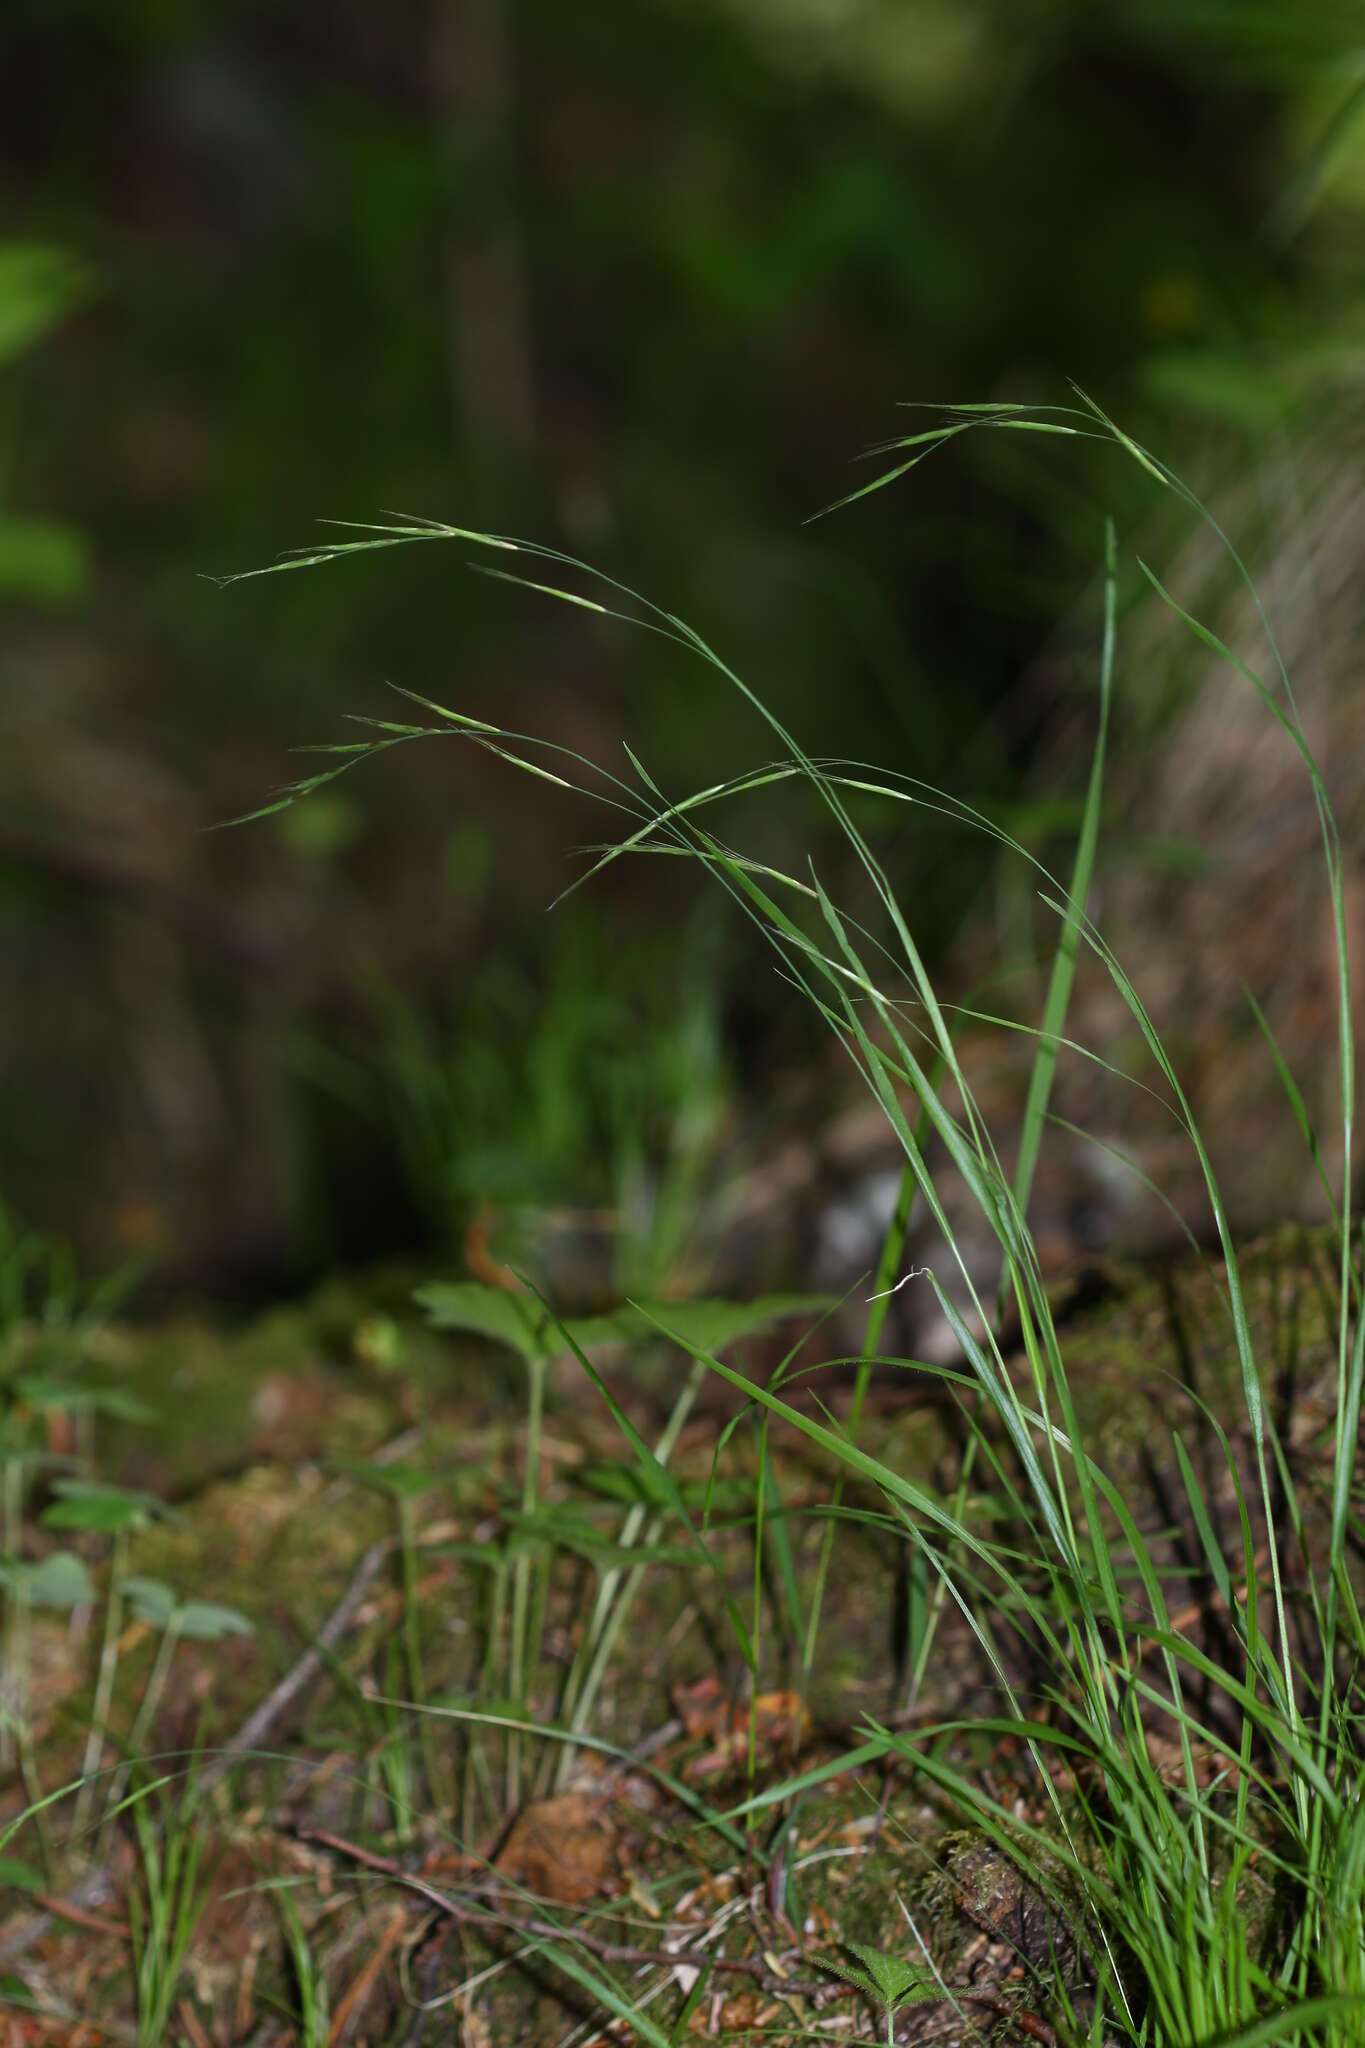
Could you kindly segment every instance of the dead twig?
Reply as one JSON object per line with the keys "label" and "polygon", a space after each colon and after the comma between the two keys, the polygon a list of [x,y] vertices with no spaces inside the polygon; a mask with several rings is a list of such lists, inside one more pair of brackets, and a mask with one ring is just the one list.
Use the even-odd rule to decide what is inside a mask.
{"label": "dead twig", "polygon": [[746,1976],[761,1988],[778,1995],[828,1998],[851,1993],[853,1987],[826,1980],[804,1980],[785,1976],[764,1961],[713,1955],[702,1949],[656,1949],[609,1942],[576,1928],[571,1930],[548,1921],[514,1915],[490,1905],[465,1906],[392,1859],[378,1855],[327,1831],[298,1829],[297,1839],[323,1848],[362,1867],[386,1875],[421,1896],[444,1917],[462,1925],[494,1927],[531,1942],[571,1942],[604,1962],[627,1965],[710,1970]]}
{"label": "dead twig", "polygon": [[405,1924],[405,1917],[400,1907],[391,1917],[379,1942],[337,2006],[329,2034],[329,2048],[335,2048],[342,2038],[351,2019],[367,2000],[380,1973],[396,1945]]}
{"label": "dead twig", "polygon": [[130,1940],[130,1931],[126,1923],[111,1920],[87,1909],[74,1897],[60,1898],[44,1892],[31,1893],[36,1906],[44,1912],[93,1932],[123,1941]]}
{"label": "dead twig", "polygon": [[82,1923],[78,1916],[89,1913],[95,1905],[113,1897],[114,1887],[107,1871],[101,1868],[89,1872],[61,1898],[45,1895],[35,1902],[38,1909],[0,1933],[0,1967],[16,1961],[46,1935],[55,1916]]}
{"label": "dead twig", "polygon": [[[605,1963],[668,1969],[682,1968],[743,1976],[771,1995],[811,1998],[823,2003],[857,1994],[857,1986],[836,1980],[790,1977],[772,1967],[772,1960],[715,1955],[701,1949],[669,1948],[663,1950],[607,1941],[578,1928],[568,1929],[534,1917],[522,1917],[485,1905],[465,1907],[395,1861],[326,1831],[299,1829],[298,1838],[405,1885],[434,1907],[443,1919],[460,1925],[493,1926],[519,1939],[535,1942],[567,1941]],[[1059,2048],[1058,2034],[1047,2021],[1025,2008],[977,1988],[947,1989],[943,2003],[976,2007],[1008,2022],[1041,2048]]]}

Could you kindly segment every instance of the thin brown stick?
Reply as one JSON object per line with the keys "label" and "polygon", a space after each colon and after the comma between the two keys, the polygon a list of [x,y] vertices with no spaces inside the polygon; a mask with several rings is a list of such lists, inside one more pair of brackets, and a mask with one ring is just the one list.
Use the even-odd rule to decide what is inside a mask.
{"label": "thin brown stick", "polygon": [[352,2016],[367,2000],[378,1976],[396,1944],[406,1920],[400,1906],[392,1915],[379,1942],[337,2006],[328,2036],[329,2048],[336,2048]]}
{"label": "thin brown stick", "polygon": [[190,2001],[185,1997],[179,2001],[177,2009],[179,2021],[189,2039],[192,2048],[212,2048],[212,2044]]}
{"label": "thin brown stick", "polygon": [[0,1931],[0,1967],[19,1959],[45,1935],[54,1915],[74,1920],[83,1925],[77,1916],[89,1912],[94,1904],[110,1896],[113,1890],[107,1871],[99,1868],[88,1873],[62,1899],[45,1895],[34,1901],[35,1911]]}
{"label": "thin brown stick", "polygon": [[517,1937],[538,1941],[570,1941],[605,1962],[666,1968],[680,1967],[745,1975],[768,1992],[787,1996],[826,1997],[849,1994],[854,1987],[826,1980],[802,1980],[785,1977],[762,1961],[720,1956],[698,1949],[661,1950],[607,1942],[588,1933],[533,1918],[522,1918],[490,1906],[464,1906],[398,1863],[324,1830],[298,1829],[295,1836],[300,1840],[320,1846],[365,1868],[387,1876],[413,1890],[446,1917],[462,1925],[481,1926],[495,1925]]}
{"label": "thin brown stick", "polygon": [[[808,1980],[783,1976],[766,1962],[712,1954],[700,1949],[653,1949],[609,1942],[576,1928],[571,1930],[533,1918],[525,1919],[487,1907],[464,1907],[395,1862],[325,1830],[299,1830],[297,1836],[413,1888],[445,1917],[461,1925],[496,1924],[510,1934],[524,1939],[570,1941],[604,1962],[658,1968],[686,1968],[744,1975],[768,1993],[786,1997],[806,1997],[828,2002],[837,1997],[857,1995],[857,1986],[838,1980]],[[977,2006],[1011,2023],[1042,2048],[1060,2048],[1056,2031],[1038,2015],[984,1991],[966,1988],[948,1992],[942,2002]]]}
{"label": "thin brown stick", "polygon": [[108,1919],[84,1908],[77,1900],[60,1898],[44,1892],[30,1894],[36,1906],[58,1918],[91,1931],[124,1941],[130,1940],[130,1931],[127,1924]]}

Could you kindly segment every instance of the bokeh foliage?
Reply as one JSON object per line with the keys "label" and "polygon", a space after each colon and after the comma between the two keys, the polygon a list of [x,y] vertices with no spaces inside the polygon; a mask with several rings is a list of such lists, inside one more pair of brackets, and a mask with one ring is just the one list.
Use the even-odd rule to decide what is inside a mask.
{"label": "bokeh foliage", "polygon": [[[202,834],[279,779],[288,745],[330,736],[343,709],[384,716],[386,677],[615,761],[622,736],[678,791],[761,755],[762,735],[657,647],[536,610],[435,551],[220,593],[204,580],[308,539],[317,516],[371,518],[385,506],[532,534],[589,555],[698,623],[814,749],[873,759],[999,801],[1017,793],[1034,733],[1007,710],[1012,682],[1094,575],[1102,511],[1126,518],[1138,484],[1105,476],[1105,498],[1051,475],[1037,450],[974,451],[829,523],[800,523],[859,476],[849,456],[902,423],[894,402],[1056,396],[1074,374],[1141,433],[1217,481],[1350,384],[1359,329],[1361,25],[1341,0],[1115,0],[582,0],[435,0],[419,10],[194,0],[12,0],[1,31],[0,130],[7,175],[0,274],[0,582],[11,604],[0,650],[0,911],[5,919],[0,1189],[101,1252],[135,1247],[214,1285],[277,1280],[337,1253],[387,1249],[448,1226],[416,1187],[382,1079],[416,1035],[525,1100],[506,1058],[477,1051],[490,951],[525,973],[528,1062],[544,983],[542,910],[587,819],[490,779],[458,749],[418,751],[369,783],[244,834]],[[930,951],[946,946],[983,882],[980,857],[934,836],[896,852]],[[771,1073],[771,1008],[711,944],[674,973],[713,986],[758,1074]],[[633,932],[685,908],[686,884],[654,870],[557,916],[614,919],[618,963]],[[586,1128],[610,1123],[611,1074],[652,1001],[619,968],[616,1038],[583,1080]],[[317,1047],[370,1071],[362,1106],[317,1083]],[[472,1120],[471,1158],[500,1121],[496,1091]],[[482,821],[505,811],[495,866]]]}

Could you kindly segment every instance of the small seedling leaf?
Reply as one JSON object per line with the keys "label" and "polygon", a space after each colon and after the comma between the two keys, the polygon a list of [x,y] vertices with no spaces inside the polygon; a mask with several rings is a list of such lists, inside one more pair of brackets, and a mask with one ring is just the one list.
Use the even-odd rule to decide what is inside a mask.
{"label": "small seedling leaf", "polygon": [[328,1469],[355,1479],[359,1482],[393,1498],[415,1498],[431,1490],[442,1482],[445,1475],[441,1472],[406,1464],[337,1458],[329,1461]]}
{"label": "small seedling leaf", "polygon": [[942,1995],[930,1972],[921,1964],[912,1963],[898,1955],[881,1951],[867,1944],[845,1941],[842,1945],[849,1954],[857,1958],[856,1965],[831,1956],[815,1958],[819,1965],[861,1989],[885,2008],[893,2010],[905,2004],[939,1999]]}
{"label": "small seedling leaf", "polygon": [[85,1562],[73,1553],[58,1552],[36,1562],[7,1559],[0,1563],[0,1583],[11,1593],[26,1598],[32,1605],[64,1611],[94,1603],[95,1589]]}
{"label": "small seedling leaf", "polygon": [[111,1534],[143,1526],[157,1514],[164,1512],[163,1504],[153,1495],[110,1485],[78,1480],[60,1479],[53,1482],[53,1490],[60,1497],[45,1509],[40,1518],[44,1527]]}
{"label": "small seedling leaf", "polygon": [[13,1383],[16,1392],[27,1405],[41,1412],[63,1411],[80,1407],[131,1423],[146,1423],[155,1419],[155,1410],[124,1389],[91,1387],[50,1375],[19,1375]]}
{"label": "small seedling leaf", "polygon": [[175,1619],[179,1634],[192,1640],[213,1641],[229,1635],[248,1636],[254,1634],[254,1623],[236,1609],[214,1603],[199,1601],[190,1601],[176,1611]]}
{"label": "small seedling leaf", "polygon": [[414,1297],[436,1328],[456,1330],[490,1338],[519,1352],[528,1361],[543,1357],[546,1348],[541,1334],[546,1320],[538,1305],[507,1291],[472,1282],[433,1283],[418,1289]]}
{"label": "small seedling leaf", "polygon": [[659,1321],[686,1342],[713,1354],[740,1337],[791,1316],[821,1314],[832,1304],[829,1297],[793,1294],[767,1296],[746,1304],[717,1299],[686,1303],[632,1304],[606,1315],[551,1321],[536,1303],[501,1289],[462,1282],[434,1283],[418,1290],[415,1298],[438,1328],[461,1329],[506,1343],[530,1360],[558,1356],[575,1346],[588,1352],[607,1344],[659,1340]]}
{"label": "small seedling leaf", "polygon": [[134,1575],[124,1580],[123,1593],[129,1609],[135,1620],[160,1631],[164,1630],[170,1622],[177,1604],[173,1590],[163,1582],[150,1577]]}
{"label": "small seedling leaf", "polygon": [[69,1382],[46,1375],[20,1374],[11,1383],[18,1398],[28,1406],[41,1412],[56,1411],[76,1406],[81,1394]]}

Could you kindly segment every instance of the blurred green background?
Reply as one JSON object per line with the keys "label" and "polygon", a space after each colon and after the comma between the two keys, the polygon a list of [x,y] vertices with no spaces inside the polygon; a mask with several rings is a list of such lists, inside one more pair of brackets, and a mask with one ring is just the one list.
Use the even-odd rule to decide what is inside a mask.
{"label": "blurred green background", "polygon": [[[344,736],[343,713],[392,716],[388,679],[623,767],[625,738],[672,794],[767,756],[757,721],[668,649],[471,576],[459,548],[414,549],[220,591],[210,580],[387,508],[532,536],[587,556],[692,620],[814,749],[872,760],[1001,803],[1024,790],[1037,727],[1011,689],[1093,585],[1102,516],[1153,517],[1140,473],[1059,465],[987,437],[827,522],[802,522],[865,475],[849,458],[906,425],[898,401],[1065,400],[1070,375],[1196,478],[1242,474],[1265,438],[1318,430],[1356,374],[1365,165],[1358,125],[1365,27],[1342,0],[537,0],[437,0],[385,9],[360,0],[9,0],[0,29],[0,596],[0,1197],[99,1261],[142,1255],[165,1284],[245,1297],[297,1284],[337,1260],[451,1250],[481,1202],[654,1203],[658,1258],[670,1256],[697,1176],[814,1046],[777,984],[673,862],[626,866],[546,922],[543,911],[604,819],[457,746],[414,748],[263,825],[206,833],[297,772],[289,747]],[[985,851],[931,834],[893,849],[931,959],[947,949],[987,878]]]}

